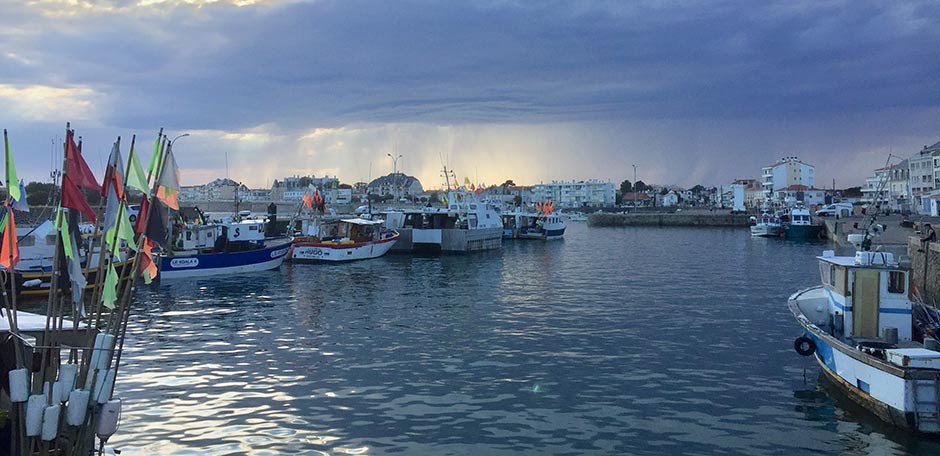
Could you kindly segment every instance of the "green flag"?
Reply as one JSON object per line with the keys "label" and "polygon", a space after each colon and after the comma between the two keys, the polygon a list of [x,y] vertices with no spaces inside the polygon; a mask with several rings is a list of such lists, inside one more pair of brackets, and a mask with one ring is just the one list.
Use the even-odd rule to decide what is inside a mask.
{"label": "green flag", "polygon": [[56,227],[59,231],[63,244],[64,251],[68,259],[74,259],[74,253],[72,249],[72,244],[68,227],[65,221],[64,209],[60,207],[56,219]]}
{"label": "green flag", "polygon": [[118,209],[117,221],[114,226],[109,229],[106,234],[106,238],[113,252],[117,249],[114,241],[125,240],[129,248],[136,250],[136,244],[134,238],[134,233],[127,215],[126,205],[122,202],[121,202]]}
{"label": "green flag", "polygon": [[141,164],[133,148],[130,150],[130,162],[129,166],[130,168],[126,180],[127,185],[140,191],[147,194],[149,190],[146,174],[144,172]]}
{"label": "green flag", "polygon": [[161,146],[160,148],[161,137],[158,135],[154,145],[154,149],[152,154],[148,168],[148,174],[153,176],[159,174],[161,167]]}
{"label": "green flag", "polygon": [[102,297],[102,304],[106,307],[112,310],[115,309],[114,303],[117,299],[117,295],[118,275],[112,263],[109,263],[107,275],[103,286]]}
{"label": "green flag", "polygon": [[7,137],[7,133],[4,129],[4,138],[6,158],[6,181],[8,189],[8,193],[11,198],[18,201],[21,197],[19,185],[18,186],[19,180],[17,177],[12,154]]}

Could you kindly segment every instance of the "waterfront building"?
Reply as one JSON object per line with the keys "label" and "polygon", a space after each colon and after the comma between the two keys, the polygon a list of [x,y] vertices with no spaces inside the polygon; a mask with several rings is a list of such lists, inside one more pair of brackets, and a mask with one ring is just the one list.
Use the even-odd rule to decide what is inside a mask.
{"label": "waterfront building", "polygon": [[926,146],[916,154],[908,159],[909,199],[910,209],[917,213],[930,213],[930,200],[925,197],[940,185],[940,163],[937,162],[940,155],[940,141],[930,146]]}
{"label": "waterfront building", "polygon": [[239,195],[239,199],[243,199],[242,195],[246,194],[250,191],[247,186],[228,178],[220,178],[203,185],[187,186],[182,186],[179,195],[179,200],[188,202],[201,201],[235,201],[236,191]]}
{"label": "waterfront building", "polygon": [[868,204],[880,204],[883,210],[898,211],[905,211],[910,210],[910,166],[907,159],[897,164],[875,170],[874,174],[866,179],[866,183],[862,190],[862,202]]}
{"label": "waterfront building", "polygon": [[803,185],[793,185],[775,191],[774,200],[783,202],[790,206],[801,201],[804,205],[809,206],[823,205],[826,201],[826,190],[814,188]]}
{"label": "waterfront building", "polygon": [[761,184],[764,192],[764,197],[768,200],[773,199],[775,195],[774,190],[786,188],[792,185],[801,185],[812,189],[815,185],[815,167],[801,161],[796,157],[784,157],[779,161],[771,165],[762,168],[762,180]]}
{"label": "waterfront building", "polygon": [[369,183],[367,189],[368,193],[381,196],[388,194],[398,197],[416,195],[423,192],[423,187],[419,180],[415,177],[399,172],[377,178]]}
{"label": "waterfront building", "polygon": [[541,183],[533,186],[532,191],[535,201],[552,200],[558,207],[573,208],[589,206],[596,207],[606,207],[615,205],[616,199],[616,190],[613,182],[601,182],[597,180],[590,180],[586,181],[577,181],[565,182],[553,181],[549,183]]}

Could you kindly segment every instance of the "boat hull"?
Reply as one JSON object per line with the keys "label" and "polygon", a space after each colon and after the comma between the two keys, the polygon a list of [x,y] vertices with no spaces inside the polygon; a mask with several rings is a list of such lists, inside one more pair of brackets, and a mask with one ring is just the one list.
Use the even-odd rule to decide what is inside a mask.
{"label": "boat hull", "polygon": [[264,248],[252,250],[233,252],[165,256],[161,257],[159,275],[160,279],[172,279],[243,273],[261,271],[277,268],[282,264],[290,248],[291,240],[287,238],[273,240],[268,240]]}
{"label": "boat hull", "polygon": [[791,225],[793,224],[785,226],[785,237],[792,239],[821,239],[825,237],[824,227],[821,225]]}
{"label": "boat hull", "polygon": [[397,228],[400,234],[400,238],[392,248],[392,252],[430,251],[459,253],[483,250],[500,249],[502,245],[503,228],[497,227],[489,228],[465,229],[425,229]]}
{"label": "boat hull", "polygon": [[400,236],[396,233],[393,237],[362,243],[347,243],[296,241],[292,247],[289,257],[291,262],[343,262],[377,258],[386,254],[395,244]]}
{"label": "boat hull", "polygon": [[811,322],[799,307],[798,297],[812,288],[797,293],[790,297],[788,306],[804,330],[804,334],[813,341],[815,348],[813,355],[825,374],[851,399],[888,423],[926,433],[940,433],[940,370],[907,368],[892,364],[878,357],[865,353],[829,334]]}
{"label": "boat hull", "polygon": [[750,227],[751,235],[758,237],[778,237],[782,235],[783,231],[782,227],[778,226],[768,225],[755,225]]}

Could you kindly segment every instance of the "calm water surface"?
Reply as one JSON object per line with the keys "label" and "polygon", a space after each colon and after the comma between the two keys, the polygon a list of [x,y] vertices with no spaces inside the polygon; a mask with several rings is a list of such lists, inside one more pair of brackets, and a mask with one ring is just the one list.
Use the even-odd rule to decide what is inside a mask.
{"label": "calm water surface", "polygon": [[173,281],[145,288],[138,295],[116,393],[125,400],[122,424],[111,443],[128,454],[222,455],[227,454],[406,454],[411,455],[758,454],[940,454],[940,443],[888,427],[828,391],[814,362],[796,355],[790,344],[801,331],[785,307],[788,294],[817,283],[815,258],[826,245],[751,238],[745,229],[590,228],[573,222],[563,242],[506,242],[502,252],[434,257],[399,255],[345,265],[286,265],[276,271],[232,278]]}

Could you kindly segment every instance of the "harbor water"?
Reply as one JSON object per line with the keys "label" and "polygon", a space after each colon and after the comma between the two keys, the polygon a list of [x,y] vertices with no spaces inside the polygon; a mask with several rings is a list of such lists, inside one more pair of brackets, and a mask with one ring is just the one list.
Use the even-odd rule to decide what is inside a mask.
{"label": "harbor water", "polygon": [[815,257],[828,245],[751,237],[746,228],[594,228],[570,222],[565,240],[556,242],[506,241],[501,251],[464,255],[428,256],[398,255],[341,265],[287,264],[275,271],[228,278],[178,280],[141,287],[137,295],[115,395],[125,400],[120,428],[109,444],[127,454],[216,455],[243,454],[571,455],[712,454],[785,455],[940,454],[940,441],[886,426],[830,390],[813,360],[796,355],[791,344],[801,332],[785,305],[790,293],[818,283]]}

